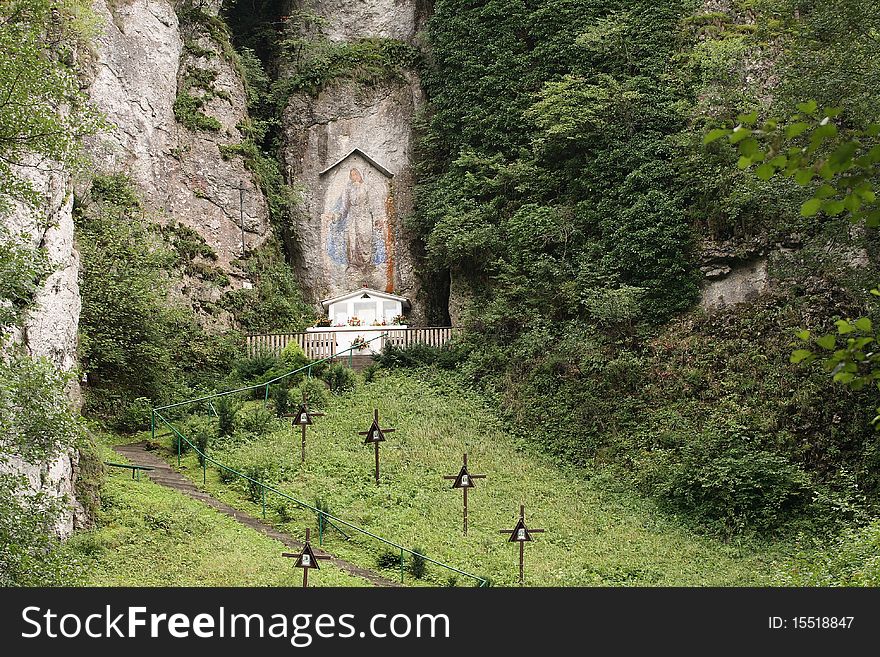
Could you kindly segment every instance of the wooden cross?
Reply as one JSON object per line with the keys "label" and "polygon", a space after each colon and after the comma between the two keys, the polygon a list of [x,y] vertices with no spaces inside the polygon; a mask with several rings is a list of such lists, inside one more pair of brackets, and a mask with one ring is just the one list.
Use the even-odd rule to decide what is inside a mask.
{"label": "wooden cross", "polygon": [[520,516],[516,525],[512,530],[506,529],[501,529],[499,533],[510,534],[509,542],[519,542],[519,583],[521,587],[524,583],[524,543],[532,541],[531,533],[544,533],[545,529],[531,529],[526,526],[524,518],[524,505],[520,505]]}
{"label": "wooden cross", "polygon": [[484,479],[488,475],[480,474],[471,474],[467,468],[467,453],[463,453],[463,465],[460,471],[457,475],[452,475],[442,476],[447,480],[454,480],[452,487],[453,489],[460,488],[463,492],[463,534],[467,536],[468,520],[468,508],[467,503],[468,489],[475,487],[474,479]]}
{"label": "wooden cross", "polygon": [[379,443],[385,441],[385,434],[396,431],[392,428],[380,429],[379,418],[379,414],[378,409],[374,409],[374,419],[372,424],[368,430],[364,432],[358,432],[358,434],[366,436],[364,444],[374,443],[375,449],[375,477],[377,486],[380,480],[379,457]]}
{"label": "wooden cross", "polygon": [[295,428],[300,425],[302,431],[301,450],[301,460],[304,464],[305,459],[306,441],[306,430],[308,426],[313,424],[313,418],[326,415],[323,413],[310,411],[308,408],[306,391],[304,389],[302,395],[303,401],[296,414],[286,414],[282,417],[289,417],[293,418],[292,425]]}
{"label": "wooden cross", "polygon": [[296,558],[295,567],[303,569],[303,588],[308,588],[308,572],[310,568],[319,569],[319,560],[328,560],[332,558],[328,555],[315,555],[310,545],[310,529],[306,527],[306,536],[303,548],[299,553],[281,553],[281,557]]}

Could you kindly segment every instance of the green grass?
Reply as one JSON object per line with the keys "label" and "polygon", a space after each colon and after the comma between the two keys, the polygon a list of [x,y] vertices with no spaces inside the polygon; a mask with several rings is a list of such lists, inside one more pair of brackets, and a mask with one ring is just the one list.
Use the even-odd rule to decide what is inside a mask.
{"label": "green grass", "polygon": [[[66,557],[80,563],[80,580],[72,583],[85,586],[301,586],[301,571],[293,567],[292,559],[279,556],[285,546],[184,495],[153,483],[142,474],[140,481],[132,480],[128,470],[108,468],[97,529],[77,534],[63,548]],[[330,565],[322,564],[320,570],[309,573],[309,586],[366,586],[366,581],[349,575]],[[124,463],[124,458],[104,447],[104,459]]]}
{"label": "green grass", "polygon": [[[498,530],[514,527],[520,503],[525,503],[527,524],[548,530],[526,547],[526,583],[537,586],[645,585],[670,586],[734,586],[767,584],[779,547],[741,543],[725,544],[713,538],[696,535],[674,520],[659,514],[651,503],[626,491],[610,476],[568,469],[520,448],[480,400],[456,387],[446,374],[384,371],[373,383],[360,385],[354,392],[331,399],[326,413],[309,431],[307,464],[300,466],[298,433],[279,421],[267,436],[215,446],[209,453],[218,461],[240,470],[252,465],[264,466],[266,482],[312,505],[319,497],[338,516],[407,547],[424,546],[428,556],[489,579],[496,585],[515,585],[518,572],[518,550]],[[331,530],[325,538],[326,550],[373,569],[384,547],[371,540],[356,537],[348,542]],[[463,451],[468,451],[471,472],[488,474],[469,495],[469,536],[461,534],[462,499],[441,476],[458,472]],[[374,407],[379,407],[383,426],[397,429],[381,447],[382,483],[377,487],[373,478],[373,451],[356,432],[368,429]],[[209,467],[206,488],[231,505],[259,514],[261,506],[250,501],[243,481],[221,484],[217,472]],[[279,500],[269,495],[268,517],[297,536],[308,526],[315,527],[314,515],[291,507],[292,520],[282,524],[274,509]],[[426,583],[438,585],[450,584],[449,573],[429,563]],[[184,471],[201,485],[201,470],[193,453],[183,457]],[[471,585],[459,575],[457,585]]]}

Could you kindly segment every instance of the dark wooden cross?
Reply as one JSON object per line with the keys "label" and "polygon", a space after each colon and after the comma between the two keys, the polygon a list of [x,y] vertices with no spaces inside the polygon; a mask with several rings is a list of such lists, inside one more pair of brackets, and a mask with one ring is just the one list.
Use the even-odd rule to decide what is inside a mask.
{"label": "dark wooden cross", "polygon": [[519,542],[519,583],[521,587],[524,582],[524,544],[533,540],[530,534],[537,533],[544,533],[545,529],[531,529],[526,526],[524,518],[524,505],[520,506],[520,516],[516,525],[512,530],[506,529],[501,529],[499,533],[510,534],[508,542]]}
{"label": "dark wooden cross", "polygon": [[293,418],[292,425],[295,428],[300,425],[302,431],[301,450],[301,460],[304,464],[305,459],[306,441],[306,431],[308,426],[313,424],[313,418],[326,415],[323,413],[310,411],[308,407],[306,392],[303,390],[302,395],[303,401],[295,414],[286,414],[282,417],[289,417]]}
{"label": "dark wooden cross", "polygon": [[447,480],[454,480],[452,487],[453,489],[460,488],[463,492],[463,534],[467,536],[468,520],[468,507],[467,502],[468,494],[468,490],[475,487],[475,479],[484,479],[488,475],[470,473],[467,468],[467,453],[463,453],[463,465],[460,471],[457,475],[452,475],[442,476]]}
{"label": "dark wooden cross", "polygon": [[392,428],[380,429],[379,418],[379,414],[378,409],[374,409],[374,419],[372,424],[368,430],[364,432],[358,432],[358,434],[366,436],[364,444],[368,444],[373,443],[375,447],[375,477],[377,486],[380,480],[379,457],[379,443],[385,441],[385,434],[396,431]]}
{"label": "dark wooden cross", "polygon": [[328,555],[315,555],[310,545],[310,529],[306,527],[306,536],[303,548],[299,553],[281,553],[281,556],[296,559],[295,567],[303,569],[303,588],[308,588],[308,571],[312,568],[319,569],[319,560],[328,560],[332,558]]}

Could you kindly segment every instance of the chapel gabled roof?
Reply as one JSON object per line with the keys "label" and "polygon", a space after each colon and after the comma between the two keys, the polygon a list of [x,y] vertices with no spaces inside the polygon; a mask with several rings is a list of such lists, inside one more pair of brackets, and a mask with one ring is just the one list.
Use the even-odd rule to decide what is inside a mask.
{"label": "chapel gabled roof", "polygon": [[391,178],[395,175],[385,167],[380,164],[374,159],[359,148],[354,148],[325,169],[320,172],[318,176],[323,176],[331,171],[341,164],[352,155],[357,154],[364,158],[372,166],[378,170],[384,175],[389,178]]}
{"label": "chapel gabled roof", "polygon": [[331,304],[346,300],[366,294],[371,297],[376,297],[389,300],[400,301],[403,307],[408,309],[411,305],[408,299],[404,297],[388,293],[365,287],[334,297],[322,300],[321,305],[326,311]]}

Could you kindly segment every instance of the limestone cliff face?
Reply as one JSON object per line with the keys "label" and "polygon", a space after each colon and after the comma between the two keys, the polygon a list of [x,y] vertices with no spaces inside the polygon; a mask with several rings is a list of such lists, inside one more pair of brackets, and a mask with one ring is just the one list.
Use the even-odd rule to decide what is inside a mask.
{"label": "limestone cliff face", "polygon": [[395,39],[403,41],[412,41],[425,20],[427,10],[423,3],[412,0],[311,0],[300,4],[323,19],[323,34],[333,41],[341,41],[372,37]]}
{"label": "limestone cliff face", "polygon": [[[225,159],[219,147],[241,143],[242,135],[238,126],[246,117],[245,85],[208,27],[197,20],[182,24],[173,4],[167,0],[130,0],[123,2],[96,0],[95,9],[105,22],[98,40],[89,93],[96,106],[106,114],[113,127],[92,140],[89,149],[99,173],[126,172],[137,182],[156,221],[163,222],[173,219],[197,231],[219,256],[215,264],[229,274],[232,288],[248,284],[232,261],[264,243],[270,232],[267,201],[239,156]],[[202,99],[201,113],[218,121],[219,130],[189,129],[177,121],[173,107],[180,92]],[[216,16],[220,2],[216,1],[197,5],[203,16]],[[202,295],[215,302],[222,291],[190,288],[189,294]],[[194,88],[188,82],[194,76],[210,82]]]}
{"label": "limestone cliff face", "polygon": [[[10,339],[24,349],[30,357],[48,359],[61,370],[68,371],[75,367],[78,325],[81,305],[78,282],[79,257],[74,244],[72,187],[69,173],[62,170],[45,170],[45,164],[39,169],[22,167],[17,170],[18,175],[29,180],[42,199],[42,203],[34,208],[18,203],[1,220],[11,234],[25,236],[32,246],[45,252],[53,270],[37,291],[31,308]],[[24,475],[31,490],[44,492],[60,499],[66,498],[70,504],[60,516],[55,529],[59,536],[66,537],[85,521],[82,507],[76,502],[75,489],[78,455],[74,449],[60,453],[45,461],[33,463],[15,456],[1,466],[6,471]],[[79,386],[74,382],[69,392],[74,404],[79,404]]]}
{"label": "limestone cliff face", "polygon": [[[421,322],[424,316],[410,243],[402,221],[412,210],[413,169],[413,120],[426,101],[416,72],[406,72],[400,77],[368,86],[345,78],[325,85],[316,95],[305,93],[292,96],[283,116],[285,145],[283,153],[289,179],[303,191],[303,204],[294,220],[293,243],[289,244],[297,273],[308,298],[315,301],[366,286],[408,297],[413,304],[410,322]],[[386,0],[346,3],[335,0],[319,0],[310,7],[326,20],[323,36],[338,41],[376,37],[413,41],[423,16],[415,1]]]}

